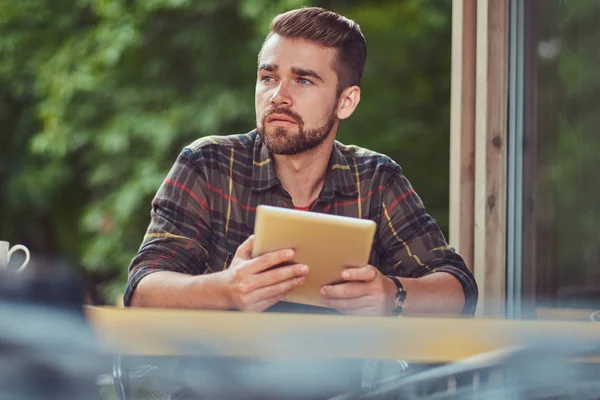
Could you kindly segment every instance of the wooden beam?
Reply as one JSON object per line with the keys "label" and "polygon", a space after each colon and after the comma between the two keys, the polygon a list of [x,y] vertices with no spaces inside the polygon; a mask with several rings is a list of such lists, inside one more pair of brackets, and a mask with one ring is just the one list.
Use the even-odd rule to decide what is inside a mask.
{"label": "wooden beam", "polygon": [[491,315],[505,315],[506,267],[507,143],[508,60],[508,0],[477,0],[477,34],[475,134],[475,190],[474,243],[474,273],[479,285],[480,295],[478,314]]}
{"label": "wooden beam", "polygon": [[475,138],[475,101],[476,37],[477,5],[476,0],[453,0],[452,33],[451,113],[450,140],[450,231],[449,242],[464,259],[469,269],[473,270],[474,200],[474,186]]}

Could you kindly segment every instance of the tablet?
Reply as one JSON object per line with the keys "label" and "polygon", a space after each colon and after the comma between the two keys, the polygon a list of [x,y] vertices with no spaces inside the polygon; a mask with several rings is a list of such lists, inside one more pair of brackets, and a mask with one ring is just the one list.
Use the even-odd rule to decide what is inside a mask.
{"label": "tablet", "polygon": [[309,265],[310,271],[304,284],[293,289],[285,299],[285,301],[325,307],[320,294],[321,285],[342,282],[341,273],[346,266],[363,266],[368,264],[376,228],[376,222],[369,220],[262,205],[257,207],[254,233],[253,258],[268,252],[292,247],[296,252],[295,263]]}

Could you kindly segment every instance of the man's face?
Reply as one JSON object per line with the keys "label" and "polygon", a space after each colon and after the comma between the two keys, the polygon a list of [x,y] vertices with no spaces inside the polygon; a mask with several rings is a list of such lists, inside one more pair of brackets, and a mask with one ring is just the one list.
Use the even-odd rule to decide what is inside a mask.
{"label": "man's face", "polygon": [[335,49],[322,47],[315,43],[304,39],[290,39],[274,34],[266,41],[260,54],[257,80],[255,92],[255,107],[258,132],[269,150],[274,154],[290,155],[303,153],[320,145],[329,134],[337,121],[337,75],[332,67],[334,58],[336,53]]}

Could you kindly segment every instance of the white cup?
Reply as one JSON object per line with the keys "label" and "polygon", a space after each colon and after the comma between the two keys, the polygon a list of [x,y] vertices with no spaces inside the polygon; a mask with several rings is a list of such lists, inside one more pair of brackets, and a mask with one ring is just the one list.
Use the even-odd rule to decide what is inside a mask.
{"label": "white cup", "polygon": [[16,251],[20,250],[25,253],[25,260],[21,266],[16,270],[18,271],[26,267],[29,262],[30,258],[30,254],[28,248],[23,245],[16,245],[11,248],[9,242],[4,241],[0,241],[0,268],[6,268],[9,262],[11,257]]}

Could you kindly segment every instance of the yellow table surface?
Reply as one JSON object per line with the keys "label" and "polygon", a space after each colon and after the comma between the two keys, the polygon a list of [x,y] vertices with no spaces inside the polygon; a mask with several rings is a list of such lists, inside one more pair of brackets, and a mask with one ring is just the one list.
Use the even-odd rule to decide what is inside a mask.
{"label": "yellow table surface", "polygon": [[99,307],[86,307],[86,315],[106,351],[130,355],[212,355],[246,357],[264,359],[365,358],[398,359],[424,363],[449,362],[496,350],[504,350],[543,339],[600,339],[600,324],[592,322],[526,321],[475,318],[375,317],[359,317],[324,315],[240,312]]}

